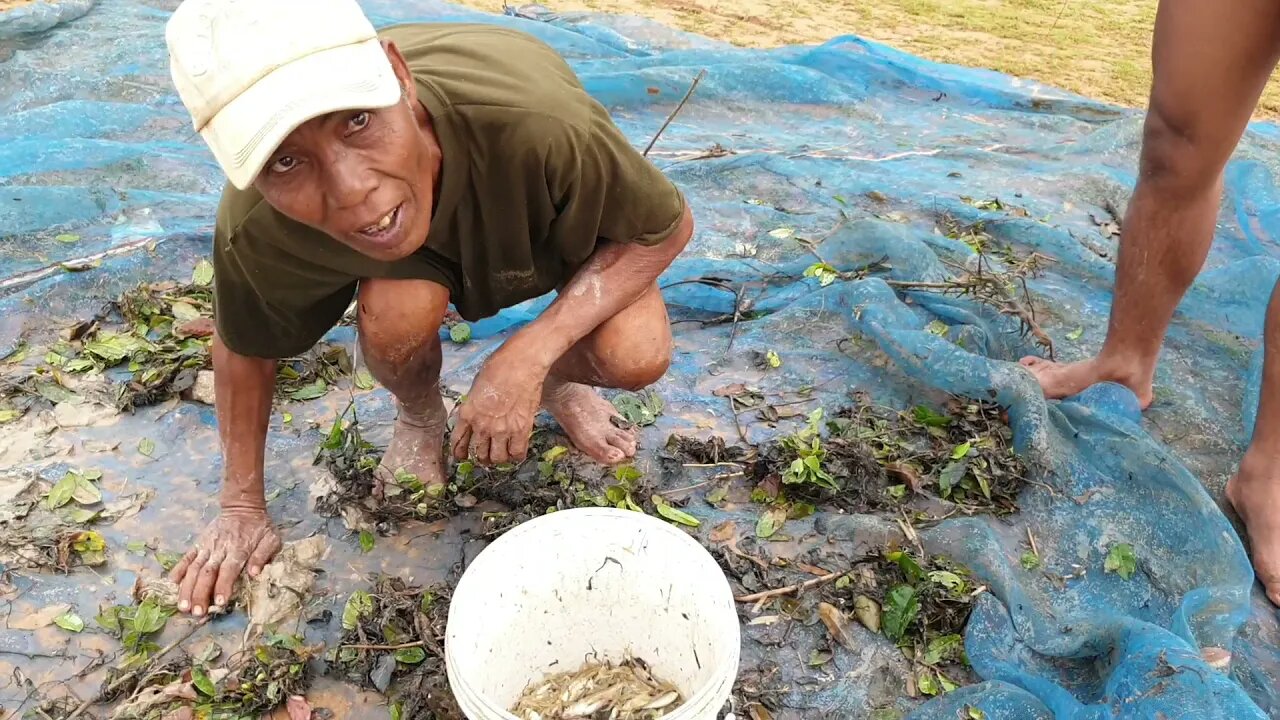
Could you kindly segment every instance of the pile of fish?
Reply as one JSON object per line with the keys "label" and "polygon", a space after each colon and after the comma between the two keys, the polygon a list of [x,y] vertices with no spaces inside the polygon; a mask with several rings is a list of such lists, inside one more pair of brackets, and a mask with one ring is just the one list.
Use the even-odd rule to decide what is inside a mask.
{"label": "pile of fish", "polygon": [[511,712],[522,720],[652,720],[662,717],[678,708],[683,701],[678,690],[671,684],[654,678],[645,662],[637,658],[629,657],[617,664],[588,661],[580,670],[549,676],[528,686]]}

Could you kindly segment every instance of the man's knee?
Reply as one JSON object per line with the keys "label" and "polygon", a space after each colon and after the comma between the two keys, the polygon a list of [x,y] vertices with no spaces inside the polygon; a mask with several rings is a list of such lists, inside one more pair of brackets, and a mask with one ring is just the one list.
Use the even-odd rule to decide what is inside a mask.
{"label": "man's knee", "polygon": [[364,279],[360,284],[357,300],[357,319],[362,352],[377,363],[398,367],[408,363],[425,348],[438,348],[438,334],[448,303],[448,291],[440,285],[424,280],[379,279]]}
{"label": "man's knee", "polygon": [[1162,192],[1183,196],[1193,196],[1216,188],[1219,177],[1235,145],[1236,138],[1224,138],[1211,127],[1200,127],[1206,123],[1197,119],[1196,113],[1177,112],[1160,102],[1153,101],[1144,125],[1140,165],[1140,179]]}
{"label": "man's knee", "polygon": [[601,367],[598,369],[601,375],[610,380],[609,385],[623,390],[638,391],[656,383],[666,374],[671,364],[672,347],[669,340],[665,344],[661,343],[650,344],[646,347],[633,347],[624,353],[606,355]]}

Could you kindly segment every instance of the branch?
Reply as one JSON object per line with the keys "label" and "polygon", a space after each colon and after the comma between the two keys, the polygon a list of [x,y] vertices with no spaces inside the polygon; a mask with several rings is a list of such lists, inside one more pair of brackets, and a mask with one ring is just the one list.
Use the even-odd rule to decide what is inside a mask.
{"label": "branch", "polygon": [[691,96],[706,73],[706,69],[702,69],[695,77],[687,92],[683,98],[670,114],[652,139],[641,154],[646,157],[666,129],[683,108]]}

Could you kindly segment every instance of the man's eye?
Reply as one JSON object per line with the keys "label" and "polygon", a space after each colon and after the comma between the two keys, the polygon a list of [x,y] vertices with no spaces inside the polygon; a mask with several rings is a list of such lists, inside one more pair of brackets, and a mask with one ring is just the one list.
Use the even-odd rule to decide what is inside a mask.
{"label": "man's eye", "polygon": [[352,116],[352,117],[349,123],[352,130],[361,130],[369,124],[370,118],[370,114],[366,111],[362,111]]}
{"label": "man's eye", "polygon": [[296,159],[288,155],[278,157],[271,166],[271,172],[279,174],[287,173],[298,165]]}

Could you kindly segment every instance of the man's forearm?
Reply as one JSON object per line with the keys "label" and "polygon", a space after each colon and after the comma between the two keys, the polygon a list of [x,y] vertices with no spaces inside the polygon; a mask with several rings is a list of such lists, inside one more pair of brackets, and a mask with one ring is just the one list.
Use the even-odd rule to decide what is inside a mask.
{"label": "man's forearm", "polygon": [[531,359],[548,368],[574,345],[600,325],[636,301],[683,250],[692,236],[693,223],[690,211],[686,208],[683,218],[673,233],[663,242],[653,246],[618,243],[609,243],[598,248],[565,286],[556,299],[540,316],[511,338],[509,342],[527,348],[535,357]]}
{"label": "man's forearm", "polygon": [[215,336],[213,343],[213,360],[215,376],[216,408],[224,465],[224,482],[221,495],[222,508],[265,508],[264,463],[266,435],[272,404],[277,364],[276,360],[244,356],[233,352]]}

